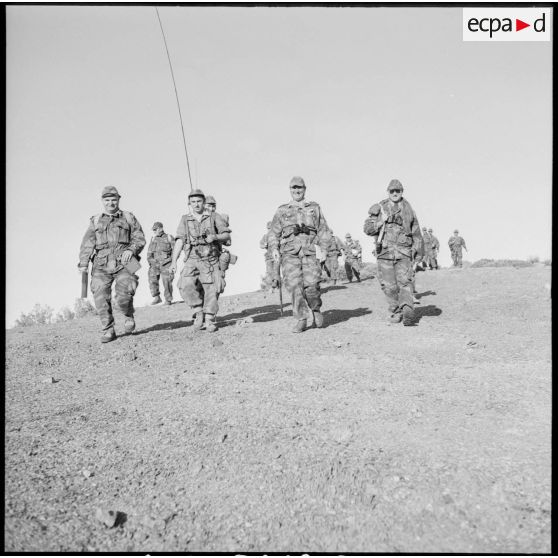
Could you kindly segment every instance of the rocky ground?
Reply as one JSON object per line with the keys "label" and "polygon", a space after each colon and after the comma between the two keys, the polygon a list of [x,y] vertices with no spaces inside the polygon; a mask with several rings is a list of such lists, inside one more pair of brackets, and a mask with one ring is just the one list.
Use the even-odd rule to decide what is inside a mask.
{"label": "rocky ground", "polygon": [[107,345],[100,345],[98,317],[53,325],[10,329],[6,339],[5,512],[5,550],[13,552],[286,551],[329,552],[550,553],[551,411],[551,328],[550,267],[424,271],[416,277],[420,298],[417,327],[389,324],[377,278],[328,289],[323,298],[327,328],[292,334],[292,317],[279,315],[277,294],[251,293],[222,299],[218,333],[193,332],[189,310],[184,303],[137,310],[138,331]]}

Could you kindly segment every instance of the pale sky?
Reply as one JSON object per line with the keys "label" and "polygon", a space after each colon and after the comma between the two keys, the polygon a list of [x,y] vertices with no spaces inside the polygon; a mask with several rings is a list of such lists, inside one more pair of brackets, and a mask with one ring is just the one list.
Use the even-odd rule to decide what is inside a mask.
{"label": "pale sky", "polygon": [[[363,244],[365,261],[371,261],[372,240],[361,231],[369,206],[385,197],[389,179],[399,178],[422,226],[432,227],[441,244],[440,264],[451,264],[447,241],[456,227],[468,244],[466,259],[551,257],[552,143],[552,58],[550,42],[462,42],[462,7],[309,8],[251,7],[160,7],[160,12],[172,58],[187,139],[194,185],[217,197],[218,211],[229,213],[237,264],[228,271],[226,295],[257,290],[266,268],[259,242],[278,205],[289,201],[289,179],[298,174],[307,182],[307,199],[318,202],[335,234],[342,237],[349,232]],[[22,311],[28,312],[35,303],[72,307],[81,290],[77,267],[79,247],[90,217],[101,211],[100,193],[105,185],[114,184],[122,194],[121,207],[136,214],[149,241],[153,221],[163,221],[166,231],[174,235],[181,215],[187,212],[186,199],[189,187],[176,100],[155,8],[146,6],[17,6],[7,6],[7,173],[6,322],[9,327]],[[144,249],[136,305],[142,306],[150,300]]]}

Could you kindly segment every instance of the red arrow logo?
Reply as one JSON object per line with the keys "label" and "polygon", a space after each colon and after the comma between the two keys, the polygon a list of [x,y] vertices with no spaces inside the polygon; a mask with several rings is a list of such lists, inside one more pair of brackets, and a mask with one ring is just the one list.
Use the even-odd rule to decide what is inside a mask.
{"label": "red arrow logo", "polygon": [[519,31],[526,28],[526,27],[530,27],[530,24],[526,23],[523,21],[519,19],[516,19],[516,31]]}

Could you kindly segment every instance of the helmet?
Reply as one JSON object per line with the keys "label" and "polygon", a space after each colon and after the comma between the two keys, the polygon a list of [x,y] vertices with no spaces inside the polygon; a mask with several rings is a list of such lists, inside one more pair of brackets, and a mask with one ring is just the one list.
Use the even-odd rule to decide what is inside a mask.
{"label": "helmet", "polygon": [[160,222],[155,222],[153,225],[152,230],[156,230],[158,228],[163,228],[163,224]]}
{"label": "helmet", "polygon": [[117,187],[111,186],[107,186],[103,188],[103,189],[101,197],[104,198],[104,197],[115,196],[119,198],[121,197],[116,188]]}
{"label": "helmet", "polygon": [[193,189],[188,195],[188,199],[192,198],[193,197],[202,197],[204,200],[205,202],[205,195],[202,190],[198,189]]}
{"label": "helmet", "polygon": [[216,205],[216,201],[214,197],[210,195],[206,195],[208,196],[205,196],[205,203],[207,204],[211,204]]}
{"label": "helmet", "polygon": [[392,179],[389,183],[388,187],[387,188],[388,192],[391,189],[398,188],[402,190],[403,192],[403,187],[401,183],[398,179]]}
{"label": "helmet", "polygon": [[428,232],[433,232],[433,230],[434,229],[430,228],[429,227]]}
{"label": "helmet", "polygon": [[345,236],[345,238],[351,238],[351,234],[349,233],[348,232]]}
{"label": "helmet", "polygon": [[456,229],[455,231],[454,229],[454,233],[458,233],[460,232]]}
{"label": "helmet", "polygon": [[289,186],[290,188],[295,187],[306,187],[303,178],[298,176],[296,176],[291,179]]}
{"label": "helmet", "polygon": [[426,227],[423,227],[422,230],[425,231],[427,230]]}

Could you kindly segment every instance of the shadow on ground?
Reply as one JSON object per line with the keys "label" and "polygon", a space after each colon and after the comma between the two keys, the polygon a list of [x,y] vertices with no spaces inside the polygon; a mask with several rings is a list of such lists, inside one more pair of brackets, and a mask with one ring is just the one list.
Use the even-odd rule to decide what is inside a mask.
{"label": "shadow on ground", "polygon": [[328,310],[324,312],[324,327],[326,327],[347,321],[350,319],[359,317],[373,313],[369,308],[356,308],[358,309],[342,310]]}
{"label": "shadow on ground", "polygon": [[415,293],[414,297],[415,296],[418,300],[419,299],[426,296],[431,296],[436,295],[436,292],[434,291],[430,290],[420,293]]}
{"label": "shadow on ground", "polygon": [[434,305],[426,305],[428,306],[421,307],[415,306],[415,322],[418,323],[422,318],[426,316],[433,317],[437,317],[442,314],[442,310]]}

